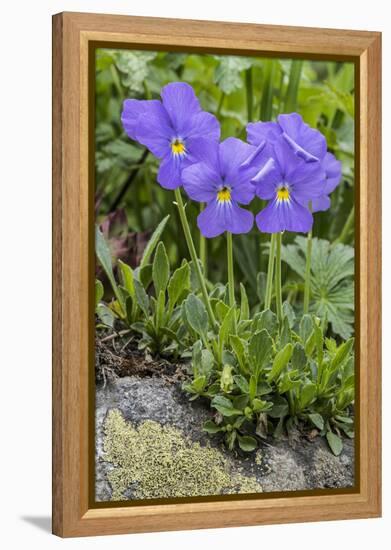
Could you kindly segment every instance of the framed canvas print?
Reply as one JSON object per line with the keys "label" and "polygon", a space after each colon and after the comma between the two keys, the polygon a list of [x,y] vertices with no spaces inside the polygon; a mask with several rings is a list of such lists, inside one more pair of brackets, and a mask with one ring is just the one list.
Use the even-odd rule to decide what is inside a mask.
{"label": "framed canvas print", "polygon": [[59,537],[371,517],[381,515],[380,369],[380,248],[381,138],[380,111],[381,39],[380,33],[69,13],[53,17],[53,181],[54,271],[53,412],[53,530]]}

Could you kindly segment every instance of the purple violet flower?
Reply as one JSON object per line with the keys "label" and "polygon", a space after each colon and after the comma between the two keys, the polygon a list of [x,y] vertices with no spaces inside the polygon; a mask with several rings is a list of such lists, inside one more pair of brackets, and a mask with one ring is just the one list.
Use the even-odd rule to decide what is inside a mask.
{"label": "purple violet flower", "polygon": [[214,144],[210,148],[202,161],[184,169],[182,173],[183,186],[189,197],[195,201],[208,203],[206,207],[199,215],[197,221],[199,229],[204,236],[210,238],[215,237],[226,231],[236,234],[249,232],[253,226],[255,216],[249,211],[241,208],[239,204],[249,204],[255,195],[255,189],[250,180],[254,177],[259,169],[260,161],[265,160],[263,150],[265,146],[265,141],[256,148],[236,138],[231,137],[219,144]]}
{"label": "purple violet flower", "polygon": [[[328,196],[337,186],[341,179],[341,164],[332,153],[327,152],[327,145],[325,137],[317,130],[305,123],[300,115],[296,113],[278,115],[277,122],[263,122],[249,123],[247,127],[248,142],[254,145],[257,145],[264,140],[272,143],[278,140],[282,137],[291,147],[297,156],[308,162],[319,161],[326,175],[326,181],[324,191],[322,195],[312,200],[312,212],[327,210],[330,206],[330,199]],[[302,203],[304,207],[309,204]]]}
{"label": "purple violet flower", "polygon": [[271,202],[256,216],[256,223],[261,232],[274,233],[285,231],[301,232],[306,233],[312,229],[313,217],[308,207],[309,202],[316,200],[324,194],[326,175],[319,161],[307,162],[298,156],[284,138],[280,137],[271,144],[272,155],[263,167],[252,179],[258,197]]}
{"label": "purple violet flower", "polygon": [[218,142],[220,134],[220,128],[219,123],[215,116],[202,110],[192,87],[183,81],[169,84],[162,88],[161,93],[162,101],[156,100],[142,100],[128,99],[124,101],[121,119],[124,128],[128,136],[144,145],[157,157],[161,160],[157,179],[160,185],[167,189],[174,189],[182,185],[181,170],[185,167],[202,159],[205,153],[211,146],[211,142]]}

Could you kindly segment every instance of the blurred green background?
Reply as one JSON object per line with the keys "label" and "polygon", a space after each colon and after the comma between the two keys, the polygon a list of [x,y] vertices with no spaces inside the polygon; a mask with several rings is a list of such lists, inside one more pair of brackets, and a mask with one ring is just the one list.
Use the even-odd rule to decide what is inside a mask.
{"label": "blurred green background", "polygon": [[[177,212],[173,204],[174,193],[161,188],[156,181],[158,161],[141,146],[128,138],[122,128],[120,118],[123,100],[127,98],[146,99],[159,98],[161,87],[170,82],[183,80],[192,85],[204,109],[216,115],[221,123],[222,137],[234,136],[246,139],[245,128],[248,121],[275,120],[278,114],[295,111],[301,114],[307,123],[319,129],[326,137],[329,149],[343,163],[343,180],[331,196],[332,205],[329,211],[315,214],[314,236],[334,242],[338,240],[343,243],[353,245],[354,239],[353,219],[354,177],[354,67],[351,63],[194,54],[144,51],[98,49],[96,56],[96,217],[110,241],[114,257],[120,257],[131,264],[136,265],[148,236],[165,215],[172,214],[163,237],[173,268],[188,254]],[[251,233],[234,237],[236,278],[246,284],[252,303],[256,303],[257,289],[257,272],[267,270],[269,236],[260,234],[255,225]],[[225,240],[223,236],[207,241],[208,263],[208,278],[214,282],[226,282]],[[200,236],[195,221],[200,206],[188,200],[187,211],[190,223],[194,230],[193,238],[197,244]],[[284,263],[283,280],[295,279],[295,273]],[[256,198],[250,207],[256,214],[262,207],[262,201]],[[285,233],[283,240],[285,244],[293,241],[295,234]],[[285,288],[287,295],[292,288],[287,284]]]}

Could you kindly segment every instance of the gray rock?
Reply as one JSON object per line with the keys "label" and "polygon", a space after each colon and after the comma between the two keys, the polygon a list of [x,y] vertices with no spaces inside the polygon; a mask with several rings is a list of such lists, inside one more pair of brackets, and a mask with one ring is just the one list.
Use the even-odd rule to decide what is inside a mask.
{"label": "gray rock", "polygon": [[[109,409],[119,409],[126,420],[136,426],[146,420],[152,420],[164,425],[168,424],[180,429],[191,440],[217,447],[224,456],[232,456],[220,442],[202,431],[202,424],[213,415],[208,409],[207,404],[200,401],[190,402],[177,385],[169,383],[161,378],[149,378],[132,376],[118,379],[104,388],[98,388],[96,395],[96,498],[100,501],[111,500],[111,487],[107,480],[107,474],[114,466],[103,459],[103,424]],[[262,443],[258,451],[244,457],[237,455],[234,459],[236,471],[256,478],[261,485],[264,492],[292,491],[325,488],[342,488],[352,486],[354,482],[354,441],[344,439],[344,450],[338,458],[334,456],[323,439],[319,437],[311,442],[301,438],[293,447],[287,439],[269,441]]]}

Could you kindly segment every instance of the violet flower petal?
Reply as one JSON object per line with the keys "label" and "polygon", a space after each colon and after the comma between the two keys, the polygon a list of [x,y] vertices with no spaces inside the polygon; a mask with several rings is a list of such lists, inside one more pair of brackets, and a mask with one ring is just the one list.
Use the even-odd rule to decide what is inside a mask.
{"label": "violet flower petal", "polygon": [[256,222],[260,231],[267,233],[275,233],[283,231],[287,231],[307,233],[312,229],[313,219],[311,212],[306,208],[300,204],[292,197],[287,201],[278,201],[277,199],[270,201],[266,207],[256,216]]}

